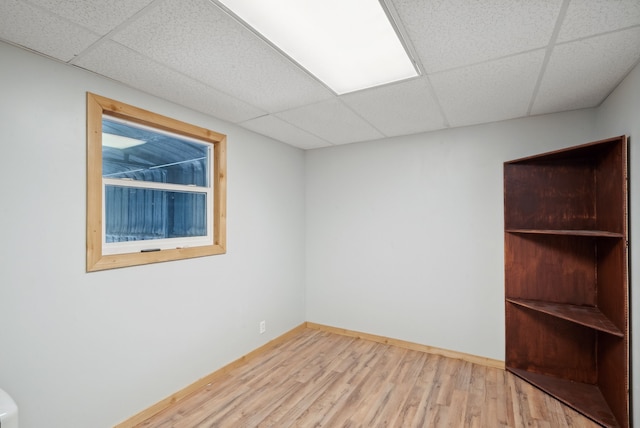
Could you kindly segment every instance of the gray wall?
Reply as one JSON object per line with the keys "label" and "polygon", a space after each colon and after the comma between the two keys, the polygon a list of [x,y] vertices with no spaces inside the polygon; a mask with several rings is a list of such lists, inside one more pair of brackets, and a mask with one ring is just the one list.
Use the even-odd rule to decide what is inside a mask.
{"label": "gray wall", "polygon": [[[87,428],[112,426],[304,322],[304,152],[85,72],[0,43],[0,205],[1,242],[0,249],[0,387],[10,393],[20,407],[20,428]],[[228,253],[224,255],[85,274],[86,130],[85,92],[90,91],[228,135]],[[259,335],[258,321],[267,320],[267,333]]]}
{"label": "gray wall", "polygon": [[[502,165],[504,161],[624,134],[630,135],[631,242],[640,242],[640,201],[635,190],[640,187],[640,156],[637,152],[640,139],[640,66],[637,66],[600,108],[561,113],[317,150],[306,151],[307,320],[492,358],[504,360],[503,186]],[[632,273],[640,268],[640,251],[631,250],[631,288],[636,291],[640,276]],[[635,370],[632,383],[636,413],[640,408],[640,370]],[[632,312],[640,313],[640,293],[632,293]],[[632,329],[639,330],[640,317],[634,316]],[[638,356],[640,347],[632,342]]]}
{"label": "gray wall", "polygon": [[[640,108],[640,71],[637,67],[601,108],[516,120],[304,152],[102,78],[0,43],[0,180],[2,243],[0,250],[0,385],[18,401],[22,428],[79,428],[112,426],[306,320],[504,360],[502,163],[507,160],[621,134],[640,135],[637,113]],[[85,93],[89,91],[228,134],[228,251],[226,255],[85,274]],[[640,161],[631,142],[631,193],[640,179],[634,175]],[[635,222],[638,203],[631,194],[632,241],[638,241]],[[267,334],[258,335],[258,321],[267,319]],[[632,271],[639,266],[638,252],[632,252]],[[640,306],[634,295],[633,311]]]}
{"label": "gray wall", "polygon": [[590,141],[594,110],[572,112],[508,121],[325,149],[307,151],[307,224],[307,317],[309,321],[396,338],[500,360],[504,358],[503,161]]}

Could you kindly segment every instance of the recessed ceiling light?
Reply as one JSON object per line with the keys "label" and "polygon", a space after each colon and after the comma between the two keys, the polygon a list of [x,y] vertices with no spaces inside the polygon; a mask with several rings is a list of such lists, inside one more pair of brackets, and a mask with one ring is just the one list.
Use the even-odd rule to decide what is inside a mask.
{"label": "recessed ceiling light", "polygon": [[338,94],[350,92],[418,76],[418,72],[381,4],[375,0],[274,0],[266,1],[244,0],[217,0],[223,6],[267,40]]}

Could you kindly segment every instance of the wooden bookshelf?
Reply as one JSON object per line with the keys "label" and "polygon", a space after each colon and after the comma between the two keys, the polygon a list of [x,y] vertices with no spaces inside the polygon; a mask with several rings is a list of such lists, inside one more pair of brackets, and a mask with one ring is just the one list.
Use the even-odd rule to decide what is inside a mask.
{"label": "wooden bookshelf", "polygon": [[627,143],[625,135],[584,145],[506,162],[504,166],[506,359],[507,369],[606,427],[630,427],[629,364],[629,333],[627,209]]}

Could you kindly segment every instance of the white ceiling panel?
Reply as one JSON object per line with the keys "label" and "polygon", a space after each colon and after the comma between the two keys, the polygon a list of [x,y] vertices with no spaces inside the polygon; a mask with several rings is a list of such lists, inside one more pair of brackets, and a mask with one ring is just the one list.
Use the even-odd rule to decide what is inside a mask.
{"label": "white ceiling panel", "polygon": [[296,126],[333,144],[342,144],[381,138],[385,136],[377,130],[346,106],[337,98],[326,101],[279,113],[276,116]]}
{"label": "white ceiling panel", "polygon": [[306,149],[310,149],[328,146],[330,143],[318,137],[300,129],[272,115],[266,115],[242,123],[241,125],[246,128],[299,148]]}
{"label": "white ceiling panel", "polygon": [[640,55],[640,26],[628,30],[582,40],[561,45],[555,47],[545,73],[532,110],[533,114],[541,114],[551,111],[568,110],[592,107],[600,104],[628,73],[637,62]]}
{"label": "white ceiling panel", "polygon": [[133,51],[121,45],[110,41],[102,44],[81,57],[75,64],[79,66],[171,101],[232,122],[238,122],[264,114],[265,112],[215,89],[166,67],[153,62]]}
{"label": "white ceiling panel", "polygon": [[489,62],[435,74],[430,77],[433,86],[447,118],[452,126],[459,126],[496,121],[511,118],[521,117],[526,115],[545,55],[545,50],[538,50],[529,53],[513,56]]}
{"label": "white ceiling panel", "polygon": [[558,37],[558,41],[561,42],[608,32],[625,28],[631,26],[640,24],[640,0],[571,0]]}
{"label": "white ceiling panel", "polygon": [[581,108],[598,106],[640,60],[640,0],[382,0],[422,73],[421,77],[338,96],[220,6],[219,0],[0,0],[0,39],[105,76],[170,101],[225,120],[301,148],[313,148],[382,138]]}
{"label": "white ceiling panel", "polygon": [[563,0],[541,0],[529,1],[495,0],[472,1],[466,0],[392,0],[426,71],[430,73],[481,62],[546,46],[550,41]]}
{"label": "white ceiling panel", "polygon": [[92,0],[28,0],[28,2],[35,5],[46,9],[75,23],[102,35],[106,34],[114,28],[152,2],[154,0],[138,0],[116,1]]}
{"label": "white ceiling panel", "polygon": [[370,123],[374,123],[377,129],[387,136],[395,136],[428,131],[443,128],[445,123],[442,113],[426,78],[419,78],[341,96],[342,101]]}
{"label": "white ceiling panel", "polygon": [[46,10],[22,1],[12,0],[0,0],[0,38],[63,61],[69,61],[76,55],[99,39],[99,35],[75,24]]}
{"label": "white ceiling panel", "polygon": [[207,0],[167,0],[114,36],[115,40],[158,62],[169,66],[266,111],[273,112],[327,99],[334,96],[329,90],[298,68],[255,35]]}

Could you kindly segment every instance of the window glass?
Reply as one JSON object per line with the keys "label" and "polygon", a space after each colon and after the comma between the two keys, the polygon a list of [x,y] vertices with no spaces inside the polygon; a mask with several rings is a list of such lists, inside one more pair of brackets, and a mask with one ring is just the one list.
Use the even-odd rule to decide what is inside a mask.
{"label": "window glass", "polygon": [[[175,134],[161,131],[103,115],[102,124],[102,173],[105,180],[105,244],[120,242],[207,236],[207,194],[164,189],[164,183],[207,188],[210,182],[210,144],[198,142]],[[147,187],[136,187],[137,182],[148,182]],[[104,252],[111,252],[115,246],[111,249],[107,246]]]}
{"label": "window glass", "polygon": [[103,177],[200,186],[209,186],[208,166],[209,165],[210,145],[193,141],[184,137],[147,128],[140,125],[120,121],[104,116],[102,121],[103,137],[102,153],[103,171]]}
{"label": "window glass", "polygon": [[107,185],[105,189],[105,243],[202,236],[207,236],[207,210],[205,193],[190,193]]}

